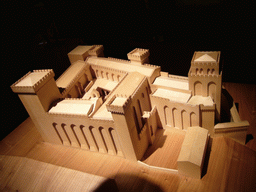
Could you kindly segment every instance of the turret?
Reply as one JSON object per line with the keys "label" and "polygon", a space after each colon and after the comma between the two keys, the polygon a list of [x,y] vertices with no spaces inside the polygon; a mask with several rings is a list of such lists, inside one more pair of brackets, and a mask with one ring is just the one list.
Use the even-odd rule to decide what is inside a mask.
{"label": "turret", "polygon": [[48,117],[47,113],[51,106],[53,102],[62,97],[54,79],[54,74],[53,70],[35,70],[28,73],[19,80],[12,85],[11,88],[13,92],[17,93],[23,104],[30,116],[36,127],[45,141],[53,143],[61,144],[57,134],[53,129]]}
{"label": "turret", "polygon": [[103,50],[104,52],[104,48],[103,45],[84,46],[81,45],[79,46],[78,46],[70,52],[68,54],[69,59],[71,64],[79,60],[81,60],[83,61],[89,56],[103,57],[104,55]]}
{"label": "turret", "polygon": [[210,96],[216,105],[216,121],[220,121],[221,98],[222,75],[222,72],[219,71],[220,55],[220,51],[213,51],[209,52],[195,52],[192,59],[191,64],[191,66],[188,74],[189,82],[189,88],[192,92],[192,95],[200,95],[204,97]]}
{"label": "turret", "polygon": [[127,54],[128,58],[131,62],[132,63],[136,64],[141,65],[145,63],[148,63],[149,61],[149,56],[150,54],[148,49],[143,49],[137,48]]}

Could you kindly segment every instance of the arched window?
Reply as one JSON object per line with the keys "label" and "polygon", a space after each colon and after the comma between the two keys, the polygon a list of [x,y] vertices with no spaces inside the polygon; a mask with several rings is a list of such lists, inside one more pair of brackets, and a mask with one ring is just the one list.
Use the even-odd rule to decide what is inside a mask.
{"label": "arched window", "polygon": [[89,145],[85,135],[82,129],[83,129],[84,126],[81,125],[80,127],[78,126],[74,126],[76,125],[72,124],[71,127],[77,140],[79,144],[82,149],[87,149],[87,150],[89,149]]}
{"label": "arched window", "polygon": [[207,75],[210,75],[211,71],[210,73],[210,69],[207,69]]}
{"label": "arched window", "polygon": [[202,95],[202,83],[198,81],[197,80],[194,84],[194,95]]}
{"label": "arched window", "polygon": [[214,82],[210,82],[209,84],[208,82],[207,91],[207,96],[211,96],[211,97],[215,102],[216,97],[215,99],[216,95],[216,84]]}
{"label": "arched window", "polygon": [[182,128],[183,129],[187,130],[186,129],[190,126],[189,116],[188,118],[188,113],[184,110],[182,110],[181,114]]}
{"label": "arched window", "polygon": [[196,68],[196,75],[199,75],[199,70],[200,69]]}
{"label": "arched window", "polygon": [[139,109],[139,115],[142,116],[143,114],[142,113],[142,109],[141,104],[139,98],[137,101]]}
{"label": "arched window", "polygon": [[95,137],[95,133],[96,129],[92,126],[90,126],[89,129],[90,134],[91,138],[91,142],[90,140],[91,144],[90,143],[91,148],[93,147],[96,148],[92,150],[98,150],[99,148]]}
{"label": "arched window", "polygon": [[138,135],[141,131],[139,124],[137,113],[135,108],[133,105],[133,116],[135,124],[137,131]]}
{"label": "arched window", "polygon": [[123,156],[122,150],[120,145],[118,137],[115,130],[111,127],[107,130],[109,130],[109,133],[112,140],[114,146],[116,150],[117,155],[119,156]]}
{"label": "arched window", "polygon": [[197,118],[195,113],[193,112],[191,112],[190,115],[190,125],[191,127],[194,126],[198,125],[197,121],[196,117]]}
{"label": "arched window", "polygon": [[171,117],[170,110],[168,106],[164,106],[164,112],[165,124],[169,126],[171,126]]}
{"label": "arched window", "polygon": [[61,126],[68,140],[69,144],[71,144],[70,138],[69,137],[67,133],[65,127],[66,129],[66,124],[62,123]]}
{"label": "arched window", "polygon": [[53,124],[54,129],[56,132],[56,133],[58,136],[62,144],[63,144],[63,139],[61,137],[59,132],[57,128],[57,123],[53,123],[52,126]]}
{"label": "arched window", "polygon": [[172,109],[173,123],[173,127],[175,127],[177,123],[176,122],[176,121],[178,117],[178,110],[175,108]]}
{"label": "arched window", "polygon": [[105,138],[106,140],[107,135],[106,137],[106,133],[103,127],[99,127],[99,130],[101,138],[100,142],[103,148],[104,149],[102,150],[107,152],[108,150],[107,144]]}

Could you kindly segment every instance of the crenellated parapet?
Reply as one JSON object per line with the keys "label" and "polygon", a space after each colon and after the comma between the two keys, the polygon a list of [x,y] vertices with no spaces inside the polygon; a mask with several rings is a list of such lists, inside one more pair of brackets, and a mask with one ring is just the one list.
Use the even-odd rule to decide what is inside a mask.
{"label": "crenellated parapet", "polygon": [[156,65],[148,64],[144,64],[144,66],[152,68],[161,69],[161,67]]}
{"label": "crenellated parapet", "polygon": [[47,82],[52,78],[55,76],[55,75],[52,69],[49,69],[45,70],[34,70],[33,72],[29,72],[20,79],[17,81],[12,85],[11,84],[11,89],[16,93],[35,93]]}
{"label": "crenellated parapet", "polygon": [[212,51],[208,52],[202,51],[199,51],[195,52],[191,61],[191,67],[189,71],[189,76],[192,75],[200,75],[198,76],[205,75],[218,75],[219,73],[220,56],[221,52],[219,51]]}
{"label": "crenellated parapet", "polygon": [[209,78],[217,78],[221,76],[222,75],[214,74],[195,74],[191,73],[190,77],[196,77],[200,76],[198,77]]}
{"label": "crenellated parapet", "polygon": [[87,63],[90,64],[93,70],[96,71],[96,70],[101,71],[106,71],[104,72],[109,71],[111,71],[119,73],[123,73],[123,74],[128,72],[121,70],[119,70],[112,68],[104,66],[100,66],[93,64],[89,62]]}
{"label": "crenellated parapet", "polygon": [[128,97],[127,95],[117,94],[113,96],[106,105],[108,111],[112,113],[115,113],[124,114],[127,108],[130,104],[132,101],[132,100],[131,96]]}
{"label": "crenellated parapet", "polygon": [[173,75],[169,74],[168,77],[172,79],[179,80],[188,81],[188,77],[181,76],[175,75]]}
{"label": "crenellated parapet", "polygon": [[106,59],[113,61],[115,61],[125,63],[131,63],[131,61],[117,58],[109,57]]}
{"label": "crenellated parapet", "polygon": [[205,66],[203,65],[210,66],[217,66],[218,63],[216,62],[193,62],[191,63],[195,66]]}
{"label": "crenellated parapet", "polygon": [[148,49],[145,49],[137,48],[133,50],[127,54],[129,59],[132,60],[143,60],[148,57],[149,57],[150,54]]}
{"label": "crenellated parapet", "polygon": [[91,49],[90,49],[88,53],[89,53],[90,56],[104,56],[102,55],[104,50],[104,49],[103,45],[93,45]]}
{"label": "crenellated parapet", "polygon": [[150,54],[148,49],[145,49],[137,48],[133,50],[127,54],[129,60],[131,60],[133,62],[137,62],[141,64],[145,64],[143,63],[148,62],[148,58]]}

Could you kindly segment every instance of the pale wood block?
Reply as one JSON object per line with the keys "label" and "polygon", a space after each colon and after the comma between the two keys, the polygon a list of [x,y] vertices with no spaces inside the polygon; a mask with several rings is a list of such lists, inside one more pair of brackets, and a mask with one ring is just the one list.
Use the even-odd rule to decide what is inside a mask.
{"label": "pale wood block", "polygon": [[208,130],[204,129],[200,127],[189,127],[183,142],[179,157],[178,158],[178,170],[180,174],[183,174],[194,178],[201,179],[201,175],[203,166],[204,158],[207,146],[208,136]]}

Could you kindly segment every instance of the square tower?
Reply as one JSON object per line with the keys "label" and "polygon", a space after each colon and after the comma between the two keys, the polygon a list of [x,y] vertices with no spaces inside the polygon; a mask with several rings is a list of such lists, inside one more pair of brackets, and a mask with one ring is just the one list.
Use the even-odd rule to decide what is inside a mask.
{"label": "square tower", "polygon": [[221,98],[222,75],[222,71],[221,73],[219,69],[220,57],[220,51],[199,52],[199,51],[194,53],[191,63],[191,66],[188,74],[189,82],[189,88],[191,91],[193,96],[198,95],[205,97],[206,97],[210,96],[216,105],[216,117],[219,122],[220,118]]}
{"label": "square tower", "polygon": [[219,67],[220,55],[220,51],[214,51],[210,52],[195,52],[191,62],[191,66],[190,71],[192,74],[201,75],[210,75],[219,74]]}
{"label": "square tower", "polygon": [[53,70],[36,70],[28,73],[19,80],[12,85],[11,88],[13,92],[17,93],[19,97],[31,118],[36,127],[40,133],[44,141],[52,143],[61,144],[58,136],[54,130],[52,129],[52,125],[47,112],[50,108],[53,102],[61,98],[61,95],[54,79],[54,74]]}
{"label": "square tower", "polygon": [[141,65],[145,63],[148,63],[149,61],[149,56],[150,54],[148,49],[145,49],[137,48],[133,50],[127,54],[129,60],[133,63]]}

